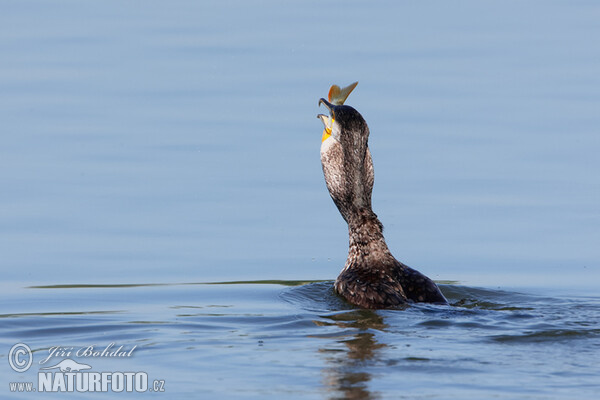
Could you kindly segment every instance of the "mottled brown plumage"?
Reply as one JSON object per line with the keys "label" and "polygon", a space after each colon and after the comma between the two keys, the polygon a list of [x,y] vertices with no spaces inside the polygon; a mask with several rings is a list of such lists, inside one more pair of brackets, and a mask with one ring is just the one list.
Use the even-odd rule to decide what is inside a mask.
{"label": "mottled brown plumage", "polygon": [[354,108],[344,105],[335,105],[321,98],[319,104],[324,104],[329,110],[330,116],[319,115],[326,127],[321,149],[321,160],[327,188],[340,213],[349,226],[349,250],[346,264],[334,284],[335,290],[349,302],[361,307],[373,309],[397,307],[411,301],[417,302],[448,303],[439,289],[431,279],[396,260],[388,249],[383,234],[383,226],[371,208],[371,197],[374,180],[374,173],[372,160],[368,145],[369,129],[364,119]]}

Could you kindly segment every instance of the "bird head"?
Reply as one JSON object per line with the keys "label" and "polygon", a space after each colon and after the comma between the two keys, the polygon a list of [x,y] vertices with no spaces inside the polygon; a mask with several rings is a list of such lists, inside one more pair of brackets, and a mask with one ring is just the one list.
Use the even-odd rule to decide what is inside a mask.
{"label": "bird head", "polygon": [[360,113],[352,107],[342,104],[356,85],[356,83],[342,89],[336,89],[336,84],[330,90],[328,100],[321,98],[318,105],[324,105],[328,111],[328,115],[318,114],[324,125],[321,149],[321,160],[326,183],[331,197],[346,221],[358,210],[371,207],[371,196],[373,184],[373,167],[368,145],[369,129],[366,122]]}

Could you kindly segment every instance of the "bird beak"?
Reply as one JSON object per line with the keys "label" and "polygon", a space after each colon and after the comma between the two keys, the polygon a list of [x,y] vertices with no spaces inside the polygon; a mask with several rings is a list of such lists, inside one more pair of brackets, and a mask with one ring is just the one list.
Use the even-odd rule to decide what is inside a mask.
{"label": "bird beak", "polygon": [[331,132],[331,129],[333,122],[335,118],[334,108],[335,106],[323,98],[322,97],[319,101],[319,107],[322,103],[328,109],[330,116],[328,116],[321,114],[317,115],[317,118],[320,118],[323,122],[325,126],[325,128],[330,130]]}
{"label": "bird beak", "polygon": [[333,115],[333,110],[334,104],[331,103],[323,98],[322,97],[319,101],[318,105],[321,106],[321,104],[325,105],[325,106],[332,115]]}
{"label": "bird beak", "polygon": [[319,114],[318,116],[317,114],[317,118],[321,119],[324,125],[324,128],[322,138],[322,142],[323,142],[331,136],[333,118],[323,114]]}
{"label": "bird beak", "polygon": [[354,89],[357,86],[358,82],[355,82],[341,89],[338,85],[332,85],[329,91],[328,95],[328,99],[332,104],[337,105],[343,105],[345,101],[349,95]]}
{"label": "bird beak", "polygon": [[321,119],[322,123],[323,122],[325,129],[331,131],[331,125],[332,119],[328,116],[323,114],[319,114],[318,116],[317,114],[317,118]]}

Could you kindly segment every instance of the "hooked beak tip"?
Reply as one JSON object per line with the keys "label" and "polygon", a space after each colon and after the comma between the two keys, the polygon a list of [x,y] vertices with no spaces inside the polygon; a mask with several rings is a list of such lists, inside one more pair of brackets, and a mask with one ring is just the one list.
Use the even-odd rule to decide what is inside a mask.
{"label": "hooked beak tip", "polygon": [[333,107],[333,105],[325,99],[320,97],[318,105],[321,106],[322,104],[325,105],[326,108],[331,111],[331,110]]}

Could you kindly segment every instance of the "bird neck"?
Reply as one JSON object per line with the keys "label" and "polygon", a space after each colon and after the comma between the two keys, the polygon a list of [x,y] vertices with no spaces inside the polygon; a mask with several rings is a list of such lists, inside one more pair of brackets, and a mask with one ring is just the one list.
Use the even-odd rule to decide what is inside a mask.
{"label": "bird neck", "polygon": [[354,211],[348,219],[349,239],[349,249],[348,262],[350,263],[357,258],[369,264],[369,259],[373,258],[378,260],[382,260],[389,257],[393,258],[388,248],[383,235],[383,226],[373,211],[369,208],[364,208]]}

